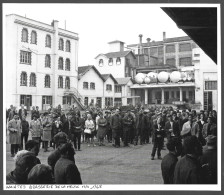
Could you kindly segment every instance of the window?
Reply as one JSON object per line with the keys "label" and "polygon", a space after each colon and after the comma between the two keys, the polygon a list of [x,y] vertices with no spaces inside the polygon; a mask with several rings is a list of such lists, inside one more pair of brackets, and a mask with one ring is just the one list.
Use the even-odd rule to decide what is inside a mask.
{"label": "window", "polygon": [[163,53],[163,46],[159,46],[161,47],[158,47],[158,55],[163,55],[164,51]]}
{"label": "window", "polygon": [[112,85],[111,84],[107,84],[106,87],[107,92],[108,91],[112,91]]}
{"label": "window", "polygon": [[217,81],[205,81],[205,90],[217,90]]}
{"label": "window", "polygon": [[45,57],[45,67],[49,67],[50,69],[51,65],[51,58],[49,54],[48,53]]}
{"label": "window", "polygon": [[32,31],[31,34],[31,44],[37,44],[37,35],[36,31]]}
{"label": "window", "polygon": [[94,99],[91,99],[91,103],[93,106],[94,102]]}
{"label": "window", "polygon": [[169,58],[171,59],[166,59],[166,64],[171,65],[176,65],[176,64],[175,60],[176,62],[175,58]]}
{"label": "window", "polygon": [[63,96],[63,100],[62,104],[65,105],[66,104],[71,105],[71,96]]}
{"label": "window", "polygon": [[189,100],[194,100],[195,98],[195,91],[189,91]]}
{"label": "window", "polygon": [[22,72],[21,75],[20,82],[20,86],[27,86],[27,73],[26,72]]}
{"label": "window", "polygon": [[64,42],[62,38],[60,38],[59,41],[59,50],[62,50],[63,52],[64,48]]}
{"label": "window", "polygon": [[156,55],[158,52],[158,48],[157,47],[153,47],[151,48],[150,49],[150,55]]}
{"label": "window", "polygon": [[83,82],[83,89],[88,89],[88,82]]}
{"label": "window", "polygon": [[22,31],[22,37],[21,41],[24,42],[28,42],[28,30],[25,28],[23,28]]}
{"label": "window", "polygon": [[31,65],[31,52],[24,51],[20,51],[20,63],[23,64],[27,64]]}
{"label": "window", "polygon": [[109,58],[109,62],[108,63],[110,66],[113,65],[113,59],[111,58]]}
{"label": "window", "polygon": [[179,44],[179,51],[182,52],[187,51],[191,51],[191,44],[189,43],[182,43],[184,44]]}
{"label": "window", "polygon": [[176,96],[179,100],[180,98],[180,91],[176,91]]}
{"label": "window", "polygon": [[87,106],[88,106],[88,97],[85,97],[84,100],[84,105]]}
{"label": "window", "polygon": [[45,46],[51,48],[51,36],[50,35],[46,35]]}
{"label": "window", "polygon": [[179,65],[182,66],[191,66],[192,65],[192,61],[191,57],[186,57],[184,58],[180,58],[179,61]]}
{"label": "window", "polygon": [[60,76],[58,78],[58,88],[63,88],[63,78],[64,77]]}
{"label": "window", "polygon": [[61,57],[59,57],[58,64],[58,68],[59,70],[63,70],[63,58]]}
{"label": "window", "polygon": [[42,96],[42,100],[43,106],[45,104],[52,105],[52,96]]}
{"label": "window", "polygon": [[91,82],[90,85],[90,89],[96,90],[95,89],[95,83]]}
{"label": "window", "polygon": [[120,65],[121,64],[121,60],[120,57],[117,57],[116,62],[117,65]]}
{"label": "window", "polygon": [[70,45],[70,41],[68,39],[66,42],[66,52],[70,52],[71,48]]}
{"label": "window", "polygon": [[148,55],[148,51],[149,49],[148,48],[144,48],[144,54]]}
{"label": "window", "polygon": [[194,57],[200,57],[200,54],[194,54]]}
{"label": "window", "polygon": [[106,97],[105,100],[105,106],[113,106],[113,98],[111,97]]}
{"label": "window", "polygon": [[66,59],[65,70],[70,71],[70,59]]}
{"label": "window", "polygon": [[175,45],[166,45],[166,53],[174,53],[175,51]]}
{"label": "window", "polygon": [[30,87],[36,87],[36,77],[35,73],[31,73],[30,76]]}
{"label": "window", "polygon": [[66,77],[65,82],[65,87],[66,89],[70,89],[70,78],[68,77]]}
{"label": "window", "polygon": [[115,85],[115,93],[121,93],[122,91],[122,86],[120,85]]}
{"label": "window", "polygon": [[100,59],[99,62],[99,66],[103,66],[104,64],[103,59]]}
{"label": "window", "polygon": [[45,77],[45,86],[46,88],[50,88],[50,77],[51,76],[47,75]]}
{"label": "window", "polygon": [[171,91],[171,98],[174,98],[174,91]]}

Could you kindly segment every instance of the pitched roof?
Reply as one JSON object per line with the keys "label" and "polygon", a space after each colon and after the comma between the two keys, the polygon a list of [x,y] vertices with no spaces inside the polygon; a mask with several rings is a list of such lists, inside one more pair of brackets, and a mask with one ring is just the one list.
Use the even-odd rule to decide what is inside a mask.
{"label": "pitched roof", "polygon": [[89,66],[84,66],[78,67],[78,73],[79,79],[84,75],[91,69],[93,68],[93,69],[99,76],[103,81],[105,81],[101,74],[100,73],[95,67],[94,65],[87,65]]}
{"label": "pitched roof", "polygon": [[97,57],[96,58],[101,55],[103,55],[107,57],[107,58],[111,58],[124,57],[128,55],[130,52],[132,54],[134,58],[136,58],[132,51],[121,51],[119,52],[112,52],[104,54],[101,54],[97,55]]}
{"label": "pitched roof", "polygon": [[105,82],[110,76],[115,83],[116,84],[117,84],[117,80],[114,78],[112,74],[102,74],[102,76]]}
{"label": "pitched roof", "polygon": [[113,43],[124,43],[124,42],[117,40],[109,42],[108,43],[108,44]]}
{"label": "pitched roof", "polygon": [[118,84],[121,85],[126,85],[131,79],[131,77],[124,77],[122,78],[116,78]]}

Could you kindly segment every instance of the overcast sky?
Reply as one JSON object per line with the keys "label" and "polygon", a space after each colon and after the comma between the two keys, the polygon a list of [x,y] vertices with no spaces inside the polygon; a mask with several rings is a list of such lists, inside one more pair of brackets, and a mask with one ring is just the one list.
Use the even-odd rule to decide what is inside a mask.
{"label": "overcast sky", "polygon": [[14,13],[29,18],[49,24],[51,24],[53,19],[58,20],[60,28],[65,28],[65,20],[67,30],[75,32],[79,34],[79,66],[94,64],[95,62],[94,58],[100,53],[106,53],[109,51],[108,42],[118,40],[125,42],[127,44],[139,43],[139,34],[143,34],[143,42],[146,42],[146,38],[157,41],[162,40],[163,34],[162,36],[164,30],[167,38],[187,35],[180,29],[178,29],[176,25],[160,7],[160,5],[144,4],[3,4],[3,16]]}

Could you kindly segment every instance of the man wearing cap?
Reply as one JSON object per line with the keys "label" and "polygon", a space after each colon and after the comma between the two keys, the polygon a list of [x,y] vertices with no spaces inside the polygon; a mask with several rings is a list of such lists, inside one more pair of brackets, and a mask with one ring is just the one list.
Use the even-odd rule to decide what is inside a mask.
{"label": "man wearing cap", "polygon": [[22,131],[21,126],[21,122],[17,119],[19,119],[19,116],[16,114],[15,114],[12,120],[10,120],[8,124],[9,136],[9,142],[11,145],[11,157],[14,157],[16,153],[17,153],[19,149],[19,145],[21,144],[21,133]]}
{"label": "man wearing cap", "polygon": [[128,144],[128,143],[130,139],[130,133],[131,129],[134,125],[134,119],[132,115],[131,114],[130,110],[128,108],[127,113],[122,120],[123,124],[123,137],[124,147],[129,145]]}
{"label": "man wearing cap", "polygon": [[203,154],[200,159],[200,163],[202,168],[202,173],[203,183],[208,184],[217,184],[217,137],[212,135],[209,135],[207,138],[207,150],[206,148],[203,152]]}

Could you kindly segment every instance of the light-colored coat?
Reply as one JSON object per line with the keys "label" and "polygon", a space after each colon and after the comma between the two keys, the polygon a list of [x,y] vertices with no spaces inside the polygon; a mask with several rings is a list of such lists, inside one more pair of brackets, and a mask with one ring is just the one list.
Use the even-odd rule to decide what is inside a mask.
{"label": "light-colored coat", "polygon": [[42,126],[42,125],[40,121],[38,120],[34,121],[33,119],[30,123],[30,128],[31,136],[34,137],[41,137],[42,133],[42,129],[43,131]]}
{"label": "light-colored coat", "polygon": [[11,120],[10,120],[8,124],[9,136],[9,143],[12,144],[21,144],[21,134],[22,130],[21,123],[19,120],[15,121],[17,120],[13,119]]}
{"label": "light-colored coat", "polygon": [[198,124],[194,122],[192,123],[192,127],[190,126],[190,122],[188,121],[184,123],[182,129],[182,131],[189,132],[191,132],[191,135],[194,135],[198,137],[199,135],[199,128]]}

